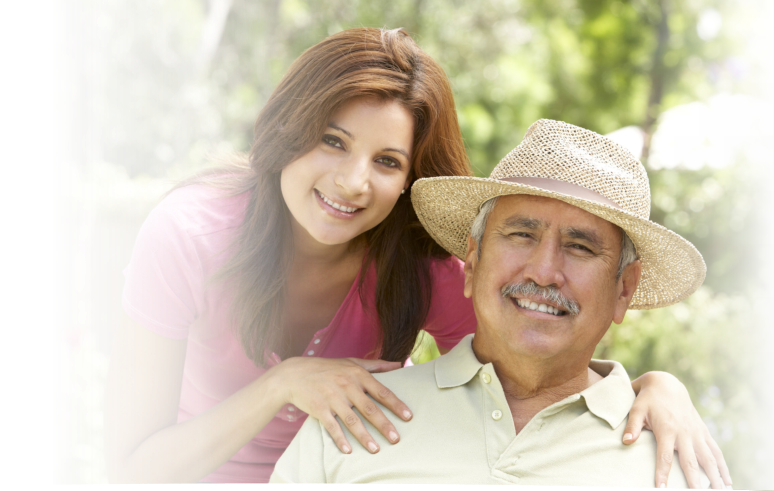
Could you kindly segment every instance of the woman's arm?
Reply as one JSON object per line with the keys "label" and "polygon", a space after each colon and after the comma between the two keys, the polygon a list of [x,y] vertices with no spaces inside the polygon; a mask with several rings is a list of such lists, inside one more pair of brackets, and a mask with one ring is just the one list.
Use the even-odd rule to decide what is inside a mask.
{"label": "woman's arm", "polygon": [[339,416],[364,447],[377,452],[378,447],[352,409],[353,405],[393,443],[399,440],[395,428],[365,393],[369,394],[404,420],[412,417],[407,407],[369,373],[396,369],[400,363],[375,360],[291,358],[270,369],[262,376],[206,412],[180,424],[176,425],[186,348],[186,341],[169,339],[152,332],[126,317],[118,331],[107,383],[105,414],[105,445],[108,476],[112,482],[196,482],[221,466],[264,427],[284,404],[291,403],[323,422],[342,451],[351,451],[334,415]]}
{"label": "woman's arm", "polygon": [[277,390],[272,390],[270,378],[261,378],[203,414],[181,424],[176,425],[187,341],[169,339],[152,332],[126,317],[118,331],[107,383],[105,419],[105,442],[108,477],[113,482],[196,482],[224,463],[266,425],[282,405]]}
{"label": "woman's arm", "polygon": [[677,378],[665,372],[648,372],[632,382],[633,390],[638,394],[629,414],[629,419],[625,429],[623,442],[628,445],[636,441],[643,427],[652,431],[657,441],[656,487],[666,487],[674,451],[678,452],[681,467],[691,488],[699,488],[699,465],[703,468],[709,478],[713,489],[724,489],[723,483],[729,486],[732,484],[729,472],[722,453],[693,405],[685,387]]}

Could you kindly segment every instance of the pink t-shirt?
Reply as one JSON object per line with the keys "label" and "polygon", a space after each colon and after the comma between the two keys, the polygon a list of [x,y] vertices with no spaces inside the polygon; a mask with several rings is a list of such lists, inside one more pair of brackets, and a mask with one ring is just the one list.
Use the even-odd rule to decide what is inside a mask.
{"label": "pink t-shirt", "polygon": [[[249,196],[224,197],[223,191],[201,185],[192,185],[173,191],[152,211],[140,230],[129,265],[124,269],[125,283],[122,301],[124,310],[132,319],[156,333],[174,339],[187,339],[187,351],[184,369],[178,423],[190,419],[222,401],[264,373],[266,369],[256,367],[245,354],[231,327],[230,312],[232,297],[221,283],[207,281],[226,263],[229,247],[244,216]],[[267,482],[277,461],[304,421],[306,414],[288,404],[247,444],[226,463],[203,480],[210,482]],[[352,357],[367,358],[378,352],[379,324],[376,314],[362,305],[357,289],[358,277],[330,324],[313,336],[303,356],[334,358]],[[463,296],[464,273],[461,261],[452,257],[432,264],[432,302],[424,329],[433,335],[439,347],[450,349],[463,337],[475,330],[475,319],[471,301]],[[371,267],[365,274],[364,299],[374,299],[375,273]],[[267,368],[281,361],[275,353],[271,355]]]}

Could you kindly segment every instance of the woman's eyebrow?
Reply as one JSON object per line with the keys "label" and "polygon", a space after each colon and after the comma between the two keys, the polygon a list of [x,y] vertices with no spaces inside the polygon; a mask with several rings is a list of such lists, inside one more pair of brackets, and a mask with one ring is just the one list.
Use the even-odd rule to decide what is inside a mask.
{"label": "woman's eyebrow", "polygon": [[[350,139],[354,141],[355,137],[348,131],[344,129],[332,122],[329,122],[327,126],[334,129],[338,130],[347,135]],[[402,149],[388,147],[381,150],[384,151],[390,151],[399,153],[403,155],[408,159],[410,159],[408,152]]]}
{"label": "woman's eyebrow", "polygon": [[381,151],[386,151],[384,152],[390,151],[399,153],[403,155],[408,159],[410,159],[409,155],[408,154],[405,150],[393,148],[385,148]]}
{"label": "woman's eyebrow", "polygon": [[355,137],[348,131],[340,127],[334,123],[333,122],[329,122],[327,126],[342,132],[348,136],[351,140],[355,140]]}

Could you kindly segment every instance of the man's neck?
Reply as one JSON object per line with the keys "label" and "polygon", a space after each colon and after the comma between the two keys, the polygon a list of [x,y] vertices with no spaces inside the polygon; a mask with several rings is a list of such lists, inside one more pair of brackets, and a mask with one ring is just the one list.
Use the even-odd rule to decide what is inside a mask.
{"label": "man's neck", "polygon": [[474,342],[474,352],[481,363],[492,363],[502,387],[512,415],[517,435],[534,416],[547,407],[589,387],[604,378],[588,367],[591,355],[578,357],[568,356],[560,360],[536,360],[523,356],[490,356],[476,351]]}
{"label": "man's neck", "polygon": [[547,407],[568,397],[584,390],[603,378],[603,377],[587,367],[576,375],[561,382],[548,380],[544,378],[516,377],[502,376],[498,371],[498,376],[511,412],[517,435],[534,416]]}

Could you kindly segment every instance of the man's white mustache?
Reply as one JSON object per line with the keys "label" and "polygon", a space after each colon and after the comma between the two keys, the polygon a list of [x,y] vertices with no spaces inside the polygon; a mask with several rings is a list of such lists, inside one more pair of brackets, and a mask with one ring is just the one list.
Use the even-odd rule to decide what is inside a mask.
{"label": "man's white mustache", "polygon": [[531,297],[538,296],[566,311],[573,316],[578,315],[580,309],[578,303],[566,297],[555,287],[551,286],[540,286],[533,282],[509,284],[502,288],[501,292],[504,297],[512,297],[518,294]]}

